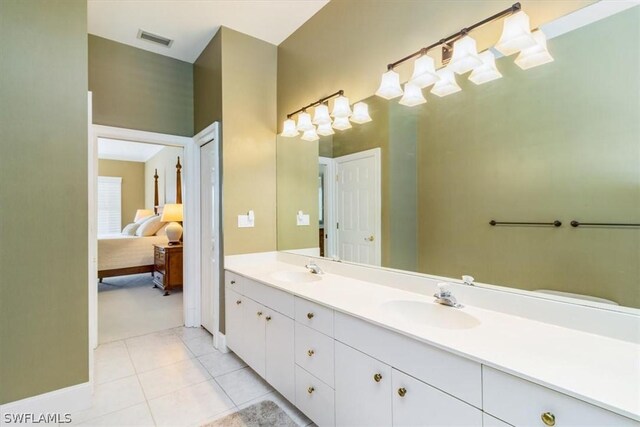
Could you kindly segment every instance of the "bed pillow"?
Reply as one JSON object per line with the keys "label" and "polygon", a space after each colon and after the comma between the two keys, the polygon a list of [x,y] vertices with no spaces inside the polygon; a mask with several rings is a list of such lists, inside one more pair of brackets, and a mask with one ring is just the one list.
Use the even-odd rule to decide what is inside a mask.
{"label": "bed pillow", "polygon": [[129,224],[124,227],[121,234],[127,236],[134,236],[136,232],[140,225],[140,224],[134,222]]}
{"label": "bed pillow", "polygon": [[148,219],[142,223],[136,231],[135,235],[143,237],[152,236],[162,227],[163,223],[160,216],[156,215]]}
{"label": "bed pillow", "polygon": [[164,222],[160,229],[154,234],[157,236],[166,236],[166,230],[168,223]]}
{"label": "bed pillow", "polygon": [[146,216],[135,221],[136,224],[140,225],[154,216],[155,215],[148,215],[150,216]]}

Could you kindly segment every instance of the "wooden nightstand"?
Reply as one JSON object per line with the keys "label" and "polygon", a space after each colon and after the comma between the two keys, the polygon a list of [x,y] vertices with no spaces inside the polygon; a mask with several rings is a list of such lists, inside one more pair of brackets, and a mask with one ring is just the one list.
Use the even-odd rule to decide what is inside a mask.
{"label": "wooden nightstand", "polygon": [[162,245],[154,244],[154,266],[153,277],[154,287],[159,287],[165,290],[164,296],[169,295],[171,290],[176,287],[182,287],[183,283],[183,245]]}

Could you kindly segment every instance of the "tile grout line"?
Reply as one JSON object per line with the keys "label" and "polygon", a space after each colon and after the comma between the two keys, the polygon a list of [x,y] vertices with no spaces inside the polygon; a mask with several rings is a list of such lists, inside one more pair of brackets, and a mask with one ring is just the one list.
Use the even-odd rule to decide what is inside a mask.
{"label": "tile grout line", "polygon": [[147,397],[146,393],[142,384],[140,380],[139,376],[132,359],[126,340],[124,340],[124,342],[125,348],[130,359],[130,361],[134,369],[136,378],[141,390],[144,397],[145,402],[144,402],[154,425],[154,426],[158,426],[154,416],[149,403],[149,399]]}

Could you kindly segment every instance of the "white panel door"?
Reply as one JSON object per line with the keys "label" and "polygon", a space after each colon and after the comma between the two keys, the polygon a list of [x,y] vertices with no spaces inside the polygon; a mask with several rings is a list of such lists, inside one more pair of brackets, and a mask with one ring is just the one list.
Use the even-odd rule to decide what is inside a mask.
{"label": "white panel door", "polygon": [[391,367],[341,343],[336,340],[335,345],[335,400],[336,426],[353,427],[360,426],[364,427],[387,426],[392,425],[392,396]]}
{"label": "white panel door", "polygon": [[227,287],[225,295],[226,342],[227,346],[239,356],[244,359],[245,355],[243,329],[243,302],[247,299]]}
{"label": "white panel door", "polygon": [[294,353],[294,321],[291,319],[273,310],[267,309],[265,320],[266,326],[266,352],[265,350],[266,379],[274,388],[290,401],[294,403],[295,395],[295,381],[294,374],[295,370]]}
{"label": "white panel door", "polygon": [[264,378],[265,374],[265,324],[266,310],[264,306],[250,299],[245,297],[242,304],[243,308],[243,321],[242,319],[243,329],[244,349],[245,353],[243,359],[254,371]]}
{"label": "white panel door", "polygon": [[374,149],[341,157],[336,159],[337,169],[336,201],[337,221],[337,235],[338,257],[342,260],[380,266],[381,259],[380,230],[381,225],[380,190],[380,149]]}
{"label": "white panel door", "polygon": [[431,386],[401,372],[393,369],[392,374],[393,400],[393,426],[445,427],[481,427],[483,422],[481,411]]}
{"label": "white panel door", "polygon": [[220,275],[219,256],[219,244],[218,240],[219,228],[217,193],[218,183],[218,163],[216,142],[212,141],[201,147],[200,166],[200,185],[201,233],[200,241],[201,253],[201,325],[215,336],[217,332],[216,318],[218,310],[214,303],[214,292],[219,286]]}

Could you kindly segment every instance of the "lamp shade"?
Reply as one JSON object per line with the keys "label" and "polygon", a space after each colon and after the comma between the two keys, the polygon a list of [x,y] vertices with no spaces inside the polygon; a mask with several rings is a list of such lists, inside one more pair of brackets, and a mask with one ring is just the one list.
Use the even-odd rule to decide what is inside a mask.
{"label": "lamp shade", "polygon": [[331,123],[326,123],[328,124],[324,124],[318,125],[317,130],[317,134],[323,136],[327,136],[335,134],[335,133],[332,128]]}
{"label": "lamp shade", "polygon": [[311,120],[311,116],[307,113],[303,112],[298,115],[297,130],[300,131],[304,132],[313,129],[314,127]]}
{"label": "lamp shade", "polygon": [[454,73],[449,67],[444,67],[437,72],[441,79],[436,82],[431,91],[434,94],[440,97],[442,97],[461,91],[461,89],[457,83]]}
{"label": "lamp shade", "polygon": [[333,128],[339,130],[345,130],[351,128],[352,126],[348,118],[346,117],[336,117],[333,123]]}
{"label": "lamp shade", "polygon": [[295,121],[291,119],[286,119],[283,126],[283,131],[280,136],[287,137],[295,137],[299,135],[299,133],[297,129],[296,130],[296,125]]}
{"label": "lamp shade", "polygon": [[504,20],[503,29],[501,36],[495,47],[503,55],[508,56],[535,45],[536,43],[531,33],[529,16],[523,10],[511,15]]}
{"label": "lamp shade", "polygon": [[137,222],[142,219],[154,215],[154,211],[149,209],[138,209],[136,212],[134,219],[134,222]]}
{"label": "lamp shade", "polygon": [[475,39],[469,36],[465,36],[454,42],[453,47],[453,55],[448,66],[455,72],[458,74],[463,74],[482,64],[482,62],[478,55]]}
{"label": "lamp shade", "polygon": [[379,87],[375,94],[383,98],[388,99],[392,99],[402,95],[403,93],[399,80],[399,74],[392,70],[390,70],[385,73],[383,73],[380,86]]}
{"label": "lamp shade", "polygon": [[363,102],[359,102],[354,105],[353,110],[353,114],[350,119],[353,123],[361,124],[366,123],[372,121],[368,111],[368,105]]}
{"label": "lamp shade", "polygon": [[495,56],[492,51],[487,50],[479,54],[479,56],[483,63],[478,67],[475,68],[469,77],[469,80],[478,85],[497,79],[502,77],[502,75],[498,70],[495,63]]}
{"label": "lamp shade", "polygon": [[414,84],[409,82],[404,85],[404,94],[399,103],[402,105],[409,106],[409,107],[418,105],[426,103],[427,101],[423,95],[421,88]]}
{"label": "lamp shade", "polygon": [[163,222],[179,222],[183,220],[183,204],[166,204],[163,209],[161,220]]}
{"label": "lamp shade", "polygon": [[324,104],[319,105],[315,107],[313,122],[311,123],[318,125],[331,124],[331,119],[329,114],[329,110],[328,106]]}
{"label": "lamp shade", "polygon": [[413,74],[410,80],[410,82],[420,88],[424,88],[433,84],[439,79],[435,69],[434,59],[427,55],[423,55],[415,61]]}
{"label": "lamp shade", "polygon": [[531,34],[536,42],[534,46],[522,50],[516,59],[515,62],[519,67],[525,70],[531,68],[551,62],[554,60],[547,48],[546,37],[541,30],[536,30]]}
{"label": "lamp shade", "polygon": [[301,139],[307,141],[313,142],[314,141],[318,141],[319,137],[316,131],[315,127],[312,128],[312,129],[305,131]]}
{"label": "lamp shade", "polygon": [[349,103],[349,98],[342,96],[340,96],[335,99],[333,108],[332,115],[337,118],[348,118],[352,113]]}

